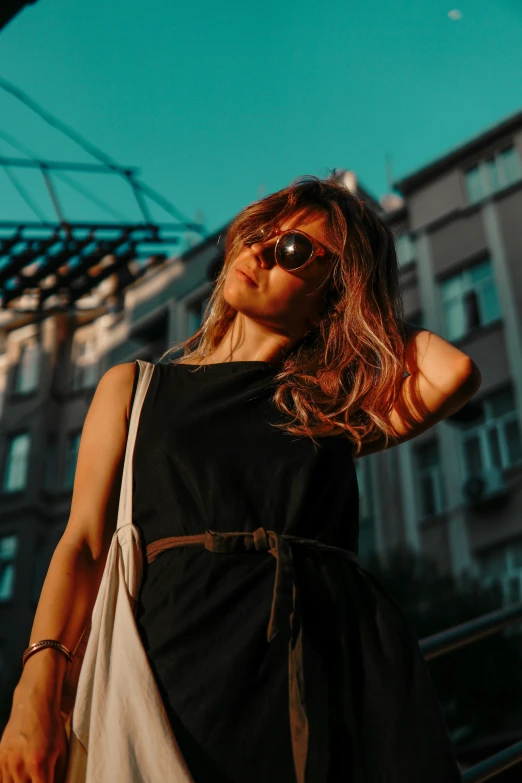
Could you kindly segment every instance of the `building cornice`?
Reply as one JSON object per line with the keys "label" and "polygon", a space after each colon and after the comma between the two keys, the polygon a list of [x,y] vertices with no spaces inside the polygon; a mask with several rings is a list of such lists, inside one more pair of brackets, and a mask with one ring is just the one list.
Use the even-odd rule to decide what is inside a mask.
{"label": "building cornice", "polygon": [[522,111],[519,111],[462,144],[440,157],[394,183],[393,187],[403,195],[408,196],[427,182],[451,169],[488,145],[500,140],[508,134],[522,128]]}

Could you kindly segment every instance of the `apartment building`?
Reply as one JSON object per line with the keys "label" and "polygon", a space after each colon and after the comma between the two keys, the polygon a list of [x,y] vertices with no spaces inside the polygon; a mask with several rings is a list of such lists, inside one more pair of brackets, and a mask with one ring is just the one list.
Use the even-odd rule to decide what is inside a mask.
{"label": "apartment building", "polygon": [[[522,113],[517,113],[395,184],[405,203],[389,215],[397,240],[406,317],[456,344],[479,365],[483,384],[462,417],[443,421],[422,435],[381,456],[394,464],[401,491],[402,536],[414,549],[433,555],[456,574],[467,570],[481,577],[485,584],[498,583],[505,603],[522,600],[522,445],[520,416],[522,409],[522,233]],[[376,519],[376,539],[380,548],[387,546],[386,518]]]}

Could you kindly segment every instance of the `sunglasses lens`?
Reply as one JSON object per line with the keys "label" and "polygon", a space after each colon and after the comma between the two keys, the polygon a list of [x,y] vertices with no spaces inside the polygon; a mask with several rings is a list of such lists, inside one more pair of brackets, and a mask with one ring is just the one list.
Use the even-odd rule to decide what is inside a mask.
{"label": "sunglasses lens", "polygon": [[310,240],[306,236],[296,233],[289,233],[281,237],[277,247],[276,258],[280,266],[289,271],[299,268],[308,261],[312,254],[313,250],[313,246]]}

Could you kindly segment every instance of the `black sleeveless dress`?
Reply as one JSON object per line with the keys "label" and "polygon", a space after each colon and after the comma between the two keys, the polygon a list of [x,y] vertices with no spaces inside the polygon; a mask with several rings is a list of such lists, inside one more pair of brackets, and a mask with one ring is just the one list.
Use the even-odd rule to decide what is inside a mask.
{"label": "black sleeveless dress", "polygon": [[[306,774],[296,773],[289,707],[289,636],[284,627],[269,641],[267,637],[277,562],[264,551],[217,554],[201,546],[182,546],[162,552],[145,566],[136,622],[171,725],[195,783],[354,783],[455,783],[461,779],[437,696],[416,639],[391,596],[358,561],[331,550],[292,546],[293,578],[299,600],[302,631],[302,690],[308,723]],[[358,533],[358,491],[351,441],[342,437],[318,438],[318,444],[271,426],[284,421],[271,399],[275,386],[276,366],[256,360],[203,365],[156,364],[141,412],[134,454],[133,520],[141,532],[144,547],[167,536],[263,530],[310,539],[356,554]]]}

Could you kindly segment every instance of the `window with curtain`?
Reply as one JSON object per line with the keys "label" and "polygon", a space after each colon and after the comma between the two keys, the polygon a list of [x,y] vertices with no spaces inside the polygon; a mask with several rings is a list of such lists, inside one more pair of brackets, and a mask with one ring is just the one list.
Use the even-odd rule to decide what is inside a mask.
{"label": "window with curtain", "polygon": [[519,420],[512,386],[509,385],[486,396],[481,400],[482,416],[479,420],[461,426],[461,448],[465,476],[487,473],[491,469],[502,469],[522,463],[522,441]]}
{"label": "window with curtain", "polygon": [[445,336],[448,341],[459,339],[475,328],[485,325],[498,319],[501,315],[492,265],[490,259],[485,259],[473,265],[460,270],[456,273],[439,282],[439,291],[443,315]]}
{"label": "window with curtain", "polygon": [[30,451],[30,435],[27,431],[10,437],[8,441],[6,461],[4,471],[3,492],[11,492],[23,490],[26,486],[29,461]]}
{"label": "window with curtain", "polygon": [[17,535],[0,536],[0,602],[11,600],[14,594],[14,586],[16,557],[18,549],[19,540]]}
{"label": "window with curtain", "polygon": [[441,466],[439,445],[437,440],[430,440],[429,442],[416,445],[413,450],[414,461],[416,476],[417,495],[420,517],[427,517],[440,513],[444,510],[445,502],[442,471]]}

